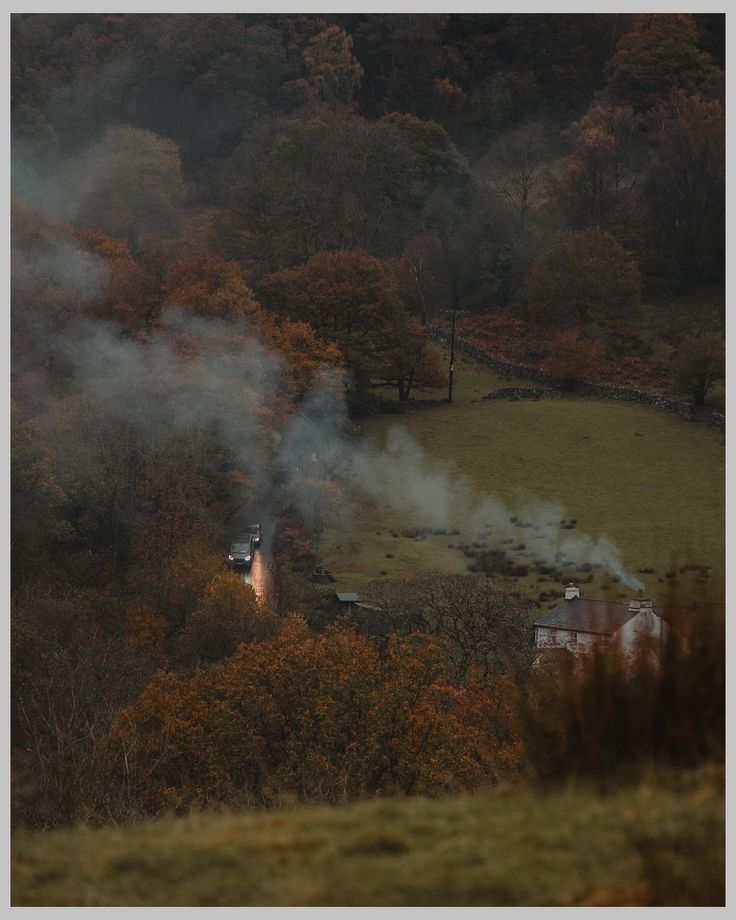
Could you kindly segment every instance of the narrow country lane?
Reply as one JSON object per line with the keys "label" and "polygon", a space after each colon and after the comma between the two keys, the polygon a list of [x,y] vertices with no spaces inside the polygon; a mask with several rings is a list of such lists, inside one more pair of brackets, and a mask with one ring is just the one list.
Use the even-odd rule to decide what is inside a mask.
{"label": "narrow country lane", "polygon": [[268,564],[267,555],[263,548],[259,548],[255,553],[250,570],[243,572],[243,580],[252,586],[260,603],[265,603],[272,599],[272,582],[270,568]]}

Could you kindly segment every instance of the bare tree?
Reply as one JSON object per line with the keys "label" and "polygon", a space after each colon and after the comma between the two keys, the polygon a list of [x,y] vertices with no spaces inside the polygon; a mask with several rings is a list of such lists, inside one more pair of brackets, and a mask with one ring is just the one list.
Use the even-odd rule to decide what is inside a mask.
{"label": "bare tree", "polygon": [[550,155],[549,132],[537,121],[504,134],[481,161],[479,172],[489,187],[498,195],[516,209],[525,213],[543,189]]}
{"label": "bare tree", "polygon": [[494,671],[516,670],[528,663],[531,645],[530,620],[526,605],[517,593],[502,587],[484,576],[436,573],[420,575],[412,580],[384,579],[371,583],[366,590],[366,600],[380,607],[393,628],[400,633],[423,631],[448,638],[459,672],[464,674],[475,665],[485,676]]}

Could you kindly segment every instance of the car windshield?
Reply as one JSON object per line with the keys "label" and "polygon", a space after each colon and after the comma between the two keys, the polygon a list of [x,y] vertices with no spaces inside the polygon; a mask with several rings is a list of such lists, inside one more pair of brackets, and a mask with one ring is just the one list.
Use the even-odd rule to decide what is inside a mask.
{"label": "car windshield", "polygon": [[249,543],[240,542],[232,544],[231,548],[231,552],[243,552],[247,551],[250,547]]}

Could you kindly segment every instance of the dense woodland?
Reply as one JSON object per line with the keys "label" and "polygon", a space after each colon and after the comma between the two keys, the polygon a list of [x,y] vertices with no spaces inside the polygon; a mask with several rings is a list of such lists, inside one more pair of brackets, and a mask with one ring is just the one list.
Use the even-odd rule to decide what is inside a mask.
{"label": "dense woodland", "polygon": [[[702,403],[723,372],[724,200],[724,17],[720,15],[452,15],[446,14],[18,15],[12,16],[12,600],[14,821],[31,826],[114,820],[214,804],[277,805],[303,800],[341,801],[370,794],[455,792],[522,775],[558,775],[567,766],[605,773],[615,757],[578,700],[579,685],[530,673],[523,598],[502,598],[492,584],[470,575],[419,602],[407,586],[396,628],[384,643],[295,607],[288,592],[260,602],[243,580],[222,569],[223,542],[236,509],[267,500],[277,523],[272,560],[287,581],[310,563],[321,509],[341,498],[335,462],[323,460],[326,446],[349,437],[350,418],[446,382],[427,329],[455,309],[491,346],[566,374],[615,379],[618,372]],[[621,757],[686,763],[722,755],[722,665],[715,638],[699,656],[671,649],[664,690],[643,663],[639,679],[649,691],[642,708],[610,660],[591,661],[588,687],[621,691]],[[558,726],[539,718],[542,700],[555,693],[570,703]],[[469,613],[460,623],[443,615],[442,592],[450,590]],[[575,765],[566,755],[588,738]],[[641,720],[661,726],[654,741]]]}

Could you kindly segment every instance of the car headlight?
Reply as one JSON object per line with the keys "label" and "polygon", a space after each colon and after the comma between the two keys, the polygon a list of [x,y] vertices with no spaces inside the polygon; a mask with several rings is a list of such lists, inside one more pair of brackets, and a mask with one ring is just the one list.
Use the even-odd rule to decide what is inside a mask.
{"label": "car headlight", "polygon": [[232,554],[228,554],[228,560],[233,561],[234,559],[233,555]]}
{"label": "car headlight", "polygon": [[251,556],[246,554],[245,559],[246,562],[251,560]]}

